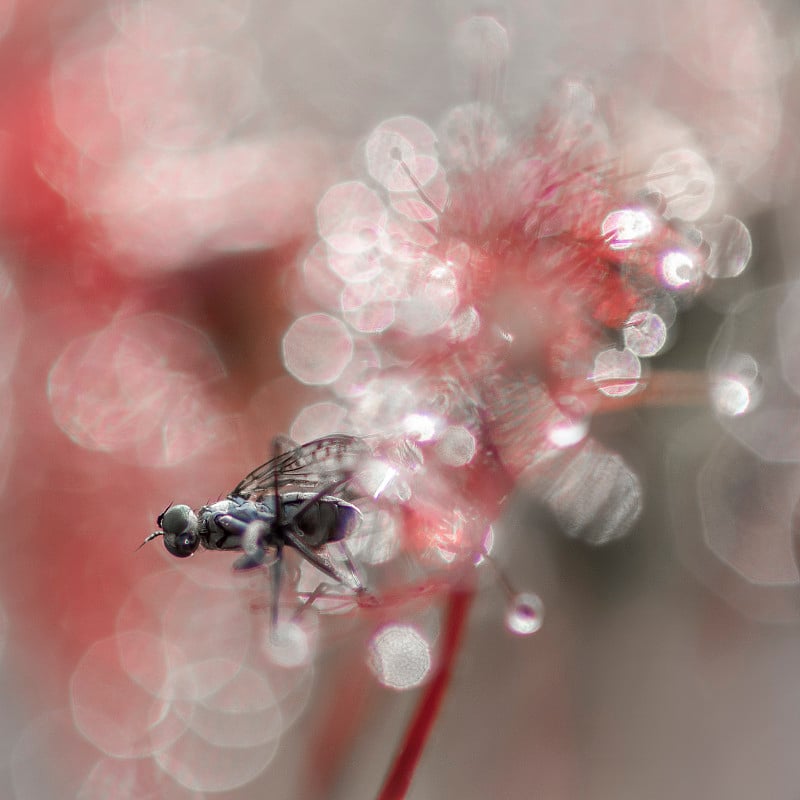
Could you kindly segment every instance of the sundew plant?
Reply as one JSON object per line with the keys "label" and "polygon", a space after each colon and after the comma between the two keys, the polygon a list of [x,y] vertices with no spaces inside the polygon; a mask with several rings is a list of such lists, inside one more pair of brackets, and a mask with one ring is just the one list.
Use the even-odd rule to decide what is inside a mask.
{"label": "sundew plant", "polygon": [[529,4],[254,3],[247,0],[80,0],[57,9],[34,3],[0,6],[0,52],[8,78],[0,103],[0,445],[8,547],[0,588],[0,640],[7,705],[0,794],[16,800],[135,800],[542,797],[554,800],[788,797],[796,793],[798,590],[795,537],[800,478],[797,237],[796,18],[789,6],[752,0],[689,2]]}

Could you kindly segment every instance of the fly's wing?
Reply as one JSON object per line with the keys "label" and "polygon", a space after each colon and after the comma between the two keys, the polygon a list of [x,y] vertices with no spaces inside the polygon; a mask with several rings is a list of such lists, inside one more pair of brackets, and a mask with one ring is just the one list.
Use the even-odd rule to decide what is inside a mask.
{"label": "fly's wing", "polygon": [[316,492],[331,487],[338,496],[334,489],[346,482],[356,471],[360,462],[370,454],[370,450],[362,438],[346,435],[333,435],[308,442],[281,454],[252,471],[230,493],[230,497],[238,497],[259,503],[266,497],[274,495],[276,488],[282,493],[294,491],[303,492]]}

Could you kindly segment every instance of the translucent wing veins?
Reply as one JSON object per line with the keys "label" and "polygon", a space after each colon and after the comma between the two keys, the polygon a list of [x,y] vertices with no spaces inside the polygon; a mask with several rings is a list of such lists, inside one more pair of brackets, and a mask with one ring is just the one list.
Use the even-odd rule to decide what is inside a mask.
{"label": "translucent wing veins", "polygon": [[279,455],[249,473],[230,493],[230,497],[238,497],[257,502],[274,493],[276,484],[282,491],[315,491],[344,481],[356,470],[360,460],[371,452],[362,439],[347,435],[333,435],[309,442]]}

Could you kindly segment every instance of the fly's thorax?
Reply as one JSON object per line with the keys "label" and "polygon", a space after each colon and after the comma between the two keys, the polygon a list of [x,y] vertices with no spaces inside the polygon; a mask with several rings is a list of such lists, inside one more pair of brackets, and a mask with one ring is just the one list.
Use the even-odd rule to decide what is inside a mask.
{"label": "fly's thorax", "polygon": [[241,549],[241,539],[245,526],[255,521],[268,521],[272,518],[264,509],[262,504],[234,497],[222,500],[208,506],[203,507],[200,511],[202,544],[205,548],[211,550],[224,550],[228,551]]}
{"label": "fly's thorax", "polygon": [[227,498],[201,508],[198,513],[200,517],[205,517],[223,514],[227,514],[231,513],[244,504],[244,501],[237,501],[231,498]]}

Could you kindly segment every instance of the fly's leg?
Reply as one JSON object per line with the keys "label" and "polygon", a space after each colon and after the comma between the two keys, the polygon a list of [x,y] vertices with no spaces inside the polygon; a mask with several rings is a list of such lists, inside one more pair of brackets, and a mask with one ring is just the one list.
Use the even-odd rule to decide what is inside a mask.
{"label": "fly's leg", "polygon": [[290,620],[296,623],[308,609],[318,600],[338,600],[354,602],[361,607],[373,607],[380,604],[376,597],[368,593],[366,589],[362,587],[355,594],[338,591],[338,585],[322,582],[312,592],[299,594],[305,598]]}
{"label": "fly's leg", "polygon": [[279,541],[277,545],[276,558],[270,566],[272,591],[271,624],[271,635],[274,640],[278,626],[278,617],[283,567],[282,561],[283,549],[283,544]]}
{"label": "fly's leg", "polygon": [[233,568],[238,571],[260,567],[266,559],[266,549],[269,538],[270,525],[267,521],[257,520],[248,523],[228,515],[217,518],[216,523],[226,530],[240,537],[241,548],[244,554],[233,563]]}
{"label": "fly's leg", "polygon": [[[234,562],[233,568],[238,571],[251,569],[263,566],[266,558],[266,545],[271,527],[269,523],[262,521],[255,521],[248,524],[237,520],[233,521],[242,526],[241,537],[242,549],[245,554]],[[279,604],[281,591],[283,572],[283,542],[277,537],[275,543],[275,557],[268,565],[270,573],[271,589],[271,620],[273,637],[277,628]]]}
{"label": "fly's leg", "polygon": [[338,587],[328,583],[322,582],[311,592],[307,596],[302,604],[296,611],[292,618],[292,622],[296,622],[300,619],[304,612],[312,606],[316,600],[327,597],[344,598],[350,596],[339,593],[329,591]]}
{"label": "fly's leg", "polygon": [[[294,513],[290,522],[286,525],[284,532],[287,542],[297,549],[306,559],[321,571],[341,584],[345,584],[341,576],[334,571],[323,561],[302,541],[302,533],[299,529],[296,520],[300,519],[305,511],[329,495],[337,488],[351,480],[352,476],[348,476],[326,486],[311,497],[305,500]],[[354,591],[360,592],[364,590],[363,583],[353,560],[343,542],[336,542],[347,566]]]}
{"label": "fly's leg", "polygon": [[370,593],[363,587],[354,594],[337,591],[338,585],[322,582],[311,592],[298,594],[305,599],[292,617],[292,622],[297,622],[302,616],[317,600],[324,599],[348,601],[355,601],[359,607],[376,607],[381,604],[379,599]]}
{"label": "fly's leg", "polygon": [[332,543],[332,546],[336,546],[343,558],[346,564],[353,582],[356,593],[360,594],[366,592],[366,590],[361,574],[346,545],[343,541]]}
{"label": "fly's leg", "polygon": [[[293,547],[311,564],[324,574],[331,578],[339,584],[348,585],[341,575],[337,573],[335,569],[318,555],[315,551],[307,546],[300,537],[292,531],[288,529],[284,531],[285,542]],[[349,587],[358,590],[359,586]]]}
{"label": "fly's leg", "polygon": [[[241,544],[244,555],[234,562],[233,568],[238,571],[251,569],[262,566],[266,558],[266,547],[272,525],[267,522],[257,520],[249,523],[245,523],[232,517],[224,519],[224,524],[240,533],[241,539]],[[283,543],[279,537],[275,537],[275,558],[269,565],[272,598],[271,609],[272,633],[274,637],[277,628],[279,605],[283,572]]]}

